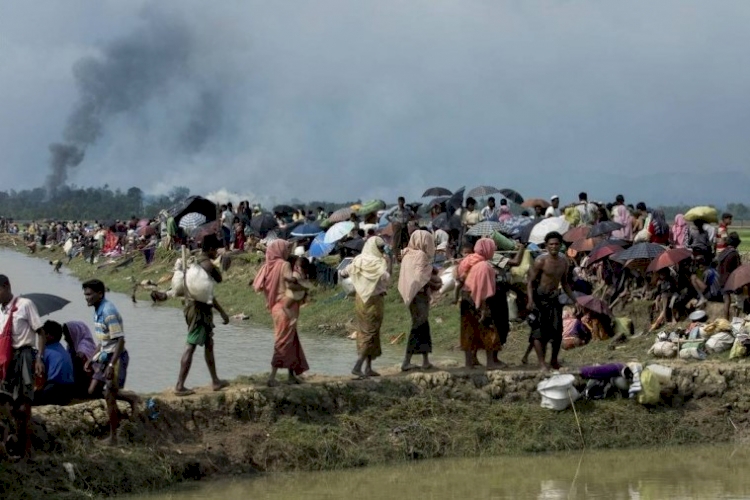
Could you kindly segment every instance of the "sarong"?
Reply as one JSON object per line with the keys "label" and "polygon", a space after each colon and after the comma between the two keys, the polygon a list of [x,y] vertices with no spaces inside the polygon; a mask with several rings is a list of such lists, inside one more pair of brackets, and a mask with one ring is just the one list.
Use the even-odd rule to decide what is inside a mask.
{"label": "sarong", "polygon": [[188,327],[187,344],[199,346],[203,346],[210,341],[214,326],[213,317],[213,309],[211,305],[196,301],[189,300],[184,309],[184,315]]}
{"label": "sarong", "polygon": [[406,351],[407,354],[423,354],[432,352],[432,345],[429,321],[429,304],[430,300],[428,294],[423,290],[418,293],[410,304],[409,309],[411,316],[412,324],[408,340]]}
{"label": "sarong", "polygon": [[557,291],[548,294],[544,294],[534,293],[534,301],[537,308],[538,319],[537,323],[538,327],[533,329],[530,336],[530,341],[539,340],[543,346],[550,342],[554,346],[559,347],[562,341],[562,318],[563,306],[560,302],[559,297],[559,292]]}
{"label": "sarong", "polygon": [[357,293],[355,300],[355,310],[359,325],[357,337],[357,348],[359,356],[367,356],[374,360],[382,354],[380,336],[380,329],[382,324],[384,313],[384,295],[375,295],[370,297],[367,303],[364,303]]}
{"label": "sarong", "polygon": [[34,370],[35,352],[31,347],[28,346],[13,350],[13,357],[8,369],[5,380],[0,385],[0,394],[12,398],[14,402],[23,399],[33,401],[34,393]]}
{"label": "sarong", "polygon": [[272,359],[271,366],[275,368],[289,369],[294,375],[299,375],[310,369],[309,367],[297,333],[296,324],[290,324],[292,320],[298,318],[299,314],[299,303],[294,303],[290,308],[294,314],[294,318],[290,318],[285,311],[282,301],[278,301],[272,308],[271,313],[274,325],[274,353]]}
{"label": "sarong", "polygon": [[461,291],[462,296],[460,305],[461,319],[460,343],[462,351],[474,351],[483,349],[489,352],[502,350],[502,345],[500,337],[492,321],[492,318],[485,318],[484,322],[479,321],[481,314],[475,307],[468,293]]}

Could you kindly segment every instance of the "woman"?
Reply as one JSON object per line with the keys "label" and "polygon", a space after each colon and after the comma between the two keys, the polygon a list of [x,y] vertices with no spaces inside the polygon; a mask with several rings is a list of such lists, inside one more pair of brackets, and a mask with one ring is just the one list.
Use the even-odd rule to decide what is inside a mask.
{"label": "woman", "polygon": [[622,225],[621,229],[617,230],[612,233],[612,238],[628,241],[632,241],[633,237],[633,219],[628,208],[624,205],[621,204],[614,207],[613,212],[613,221]]}
{"label": "woman", "polygon": [[501,223],[506,222],[513,218],[513,216],[511,212],[510,207],[506,205],[501,205],[499,211],[498,221]]}
{"label": "woman", "polygon": [[458,265],[457,287],[460,291],[461,297],[460,309],[461,313],[461,348],[465,353],[465,368],[472,368],[476,365],[475,358],[476,352],[480,349],[485,349],[487,357],[487,369],[496,369],[500,367],[497,361],[497,353],[502,347],[500,336],[490,317],[488,300],[496,295],[496,273],[488,261],[493,257],[496,247],[494,241],[488,238],[480,238],[474,246],[474,252],[466,256]]}
{"label": "woman", "polygon": [[400,370],[405,371],[416,369],[416,365],[411,364],[411,359],[414,354],[422,354],[422,369],[426,370],[432,368],[428,358],[432,348],[429,319],[430,292],[441,288],[442,282],[433,266],[433,261],[435,253],[435,241],[433,235],[424,230],[418,230],[411,234],[409,243],[403,254],[398,289],[405,303],[409,308],[412,323],[403,364]]}
{"label": "woman", "polygon": [[234,217],[234,248],[241,251],[245,249],[246,240],[245,229],[245,223],[238,217]]}
{"label": "woman", "polygon": [[683,214],[679,214],[675,217],[675,221],[670,230],[670,244],[675,248],[685,248],[687,244],[688,234],[689,230],[687,222],[686,222]]}
{"label": "woman", "polygon": [[665,246],[669,244],[670,234],[670,228],[666,221],[665,215],[663,210],[657,209],[653,211],[651,221],[648,226],[649,240],[652,243],[660,244]]}
{"label": "woman", "polygon": [[68,351],[73,362],[75,393],[76,397],[84,397],[88,398],[88,388],[91,381],[92,373],[86,371],[86,365],[93,357],[97,350],[96,344],[89,328],[86,323],[78,321],[72,321],[65,323],[62,327],[62,331],[63,337],[68,347]]}
{"label": "woman", "polygon": [[297,376],[309,369],[299,338],[296,327],[299,314],[299,303],[292,305],[289,309],[290,314],[284,309],[284,300],[288,283],[293,282],[292,269],[287,259],[289,255],[289,245],[285,240],[277,239],[269,243],[266,252],[266,261],[259,271],[253,283],[254,290],[265,293],[267,307],[271,313],[274,325],[274,331],[275,341],[272,362],[272,369],[268,382],[269,387],[277,386],[276,375],[279,368],[288,369],[289,375],[288,380],[289,384],[298,384],[302,382]]}
{"label": "woman", "polygon": [[[384,303],[384,298],[390,279],[388,271],[388,263],[383,253],[385,242],[380,236],[371,237],[366,241],[361,254],[354,258],[351,264],[341,272],[341,277],[350,277],[356,293],[355,304],[355,311],[359,325],[357,339],[358,359],[351,373],[359,378],[380,376],[372,368],[372,361],[381,355],[380,329],[383,321]],[[362,369],[363,363],[365,367],[364,373]]]}

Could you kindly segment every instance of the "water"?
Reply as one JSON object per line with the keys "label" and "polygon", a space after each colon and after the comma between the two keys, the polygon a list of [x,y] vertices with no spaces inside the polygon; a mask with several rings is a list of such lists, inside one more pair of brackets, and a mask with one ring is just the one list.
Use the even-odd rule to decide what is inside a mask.
{"label": "water", "polygon": [[128,497],[134,500],[175,500],[179,499],[236,500],[251,498],[258,500],[276,500],[302,498],[309,500],[396,499],[450,500],[479,499],[483,500],[522,499],[603,499],[634,500],[679,499],[727,499],[750,498],[750,476],[745,473],[750,465],[750,454],[745,447],[737,449],[727,446],[590,452],[585,454],[558,454],[478,459],[447,459],[380,467],[324,472],[285,474],[272,474],[252,479],[201,483],[165,494]]}
{"label": "water", "polygon": [[[169,307],[154,307],[149,300],[134,304],[129,296],[117,293],[108,293],[106,297],[117,306],[123,318],[130,360],[126,388],[140,392],[159,392],[175,385],[181,356],[185,347],[186,327],[181,309]],[[93,310],[86,305],[79,280],[65,273],[55,274],[47,261],[23,255],[10,250],[0,249],[0,274],[9,275],[14,294],[40,292],[58,295],[72,301],[64,309],[48,317],[59,322],[82,320],[92,327]],[[270,362],[273,351],[273,331],[245,322],[235,322],[223,326],[217,314],[217,326],[215,332],[215,352],[219,376],[228,379],[243,375],[270,371]],[[356,359],[356,342],[340,338],[301,333],[300,338],[313,374],[348,375]],[[203,386],[211,383],[200,346],[196,352],[187,386]],[[402,348],[384,346],[383,356],[377,360],[376,366],[390,366],[401,362]],[[101,277],[106,284],[107,271]]]}

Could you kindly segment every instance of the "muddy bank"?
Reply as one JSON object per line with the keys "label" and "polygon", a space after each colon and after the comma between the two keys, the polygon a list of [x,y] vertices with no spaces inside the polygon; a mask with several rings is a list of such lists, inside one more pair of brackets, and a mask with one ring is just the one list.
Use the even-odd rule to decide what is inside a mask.
{"label": "muddy bank", "polygon": [[107,448],[97,441],[107,433],[107,423],[103,402],[89,402],[68,407],[47,407],[36,410],[35,444],[39,452],[31,464],[0,465],[0,489],[17,498],[35,498],[42,494],[68,498],[99,496],[160,489],[182,481],[222,475],[295,470],[322,470],[428,458],[512,454],[592,448],[615,448],[724,442],[742,437],[748,424],[750,366],[705,363],[675,367],[671,383],[663,388],[663,404],[649,409],[623,399],[576,403],[580,428],[572,411],[555,412],[540,408],[535,386],[543,377],[535,372],[436,371],[360,381],[322,377],[301,386],[285,386],[271,389],[247,380],[220,393],[200,393],[180,400],[172,396],[154,397],[157,413],[145,411],[121,426],[121,447]]}

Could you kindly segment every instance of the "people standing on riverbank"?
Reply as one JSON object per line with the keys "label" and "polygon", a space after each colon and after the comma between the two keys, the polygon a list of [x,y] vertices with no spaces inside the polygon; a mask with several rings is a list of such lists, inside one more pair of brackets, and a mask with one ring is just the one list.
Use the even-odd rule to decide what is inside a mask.
{"label": "people standing on riverbank", "polygon": [[276,379],[278,368],[287,369],[289,373],[287,381],[291,384],[298,384],[302,381],[297,377],[307,371],[309,367],[297,331],[297,326],[299,315],[299,302],[291,304],[287,313],[284,306],[284,302],[288,283],[294,279],[291,265],[287,260],[289,256],[289,244],[285,240],[277,239],[269,243],[265,253],[266,259],[252,283],[255,291],[264,293],[267,307],[271,314],[274,325],[274,351],[271,363],[272,370],[268,382],[270,387],[279,385]]}
{"label": "people standing on riverbank", "polygon": [[[8,405],[16,424],[17,453],[19,457],[28,458],[31,453],[31,445],[29,424],[31,419],[31,409],[34,396],[34,383],[36,378],[43,378],[45,374],[43,359],[45,351],[46,341],[44,329],[36,307],[30,300],[22,297],[14,297],[9,278],[0,274],[0,404]],[[38,348],[38,353],[34,352],[35,344]]]}
{"label": "people standing on riverbank", "polygon": [[426,230],[418,230],[411,234],[409,244],[404,252],[399,277],[398,289],[405,303],[409,308],[411,319],[411,328],[407,343],[405,357],[401,367],[402,372],[417,369],[416,365],[411,364],[411,359],[414,354],[422,354],[422,369],[426,370],[432,368],[429,359],[429,355],[432,351],[432,343],[429,320],[430,292],[441,289],[442,283],[433,265],[435,253],[435,237]]}
{"label": "people standing on riverbank", "polygon": [[[204,346],[204,356],[212,381],[212,387],[215,392],[229,385],[227,381],[219,379],[216,368],[213,337],[214,331],[213,310],[215,309],[221,316],[223,324],[229,323],[229,318],[215,297],[211,304],[198,301],[191,297],[187,297],[184,313],[188,329],[186,347],[181,360],[180,369],[177,383],[175,387],[175,395],[182,396],[192,395],[194,391],[185,387],[185,383],[191,367],[194,354],[197,346]],[[222,283],[222,275],[212,262],[217,257],[217,251],[222,245],[215,234],[204,237],[196,264],[202,268],[215,283]]]}
{"label": "people standing on riverbank", "polygon": [[95,335],[100,344],[90,363],[90,367],[93,371],[93,377],[88,393],[93,396],[102,395],[106,402],[110,426],[109,444],[116,444],[120,417],[116,401],[121,400],[128,402],[131,407],[131,415],[136,414],[136,406],[139,401],[138,396],[134,393],[123,390],[125,385],[129,360],[129,354],[125,347],[124,327],[121,315],[115,306],[105,298],[106,288],[103,282],[97,279],[92,279],[83,283],[82,287],[87,305],[94,308],[94,329]]}
{"label": "people standing on riverbank", "polygon": [[355,301],[355,311],[358,322],[357,342],[358,358],[352,370],[352,374],[359,378],[380,376],[377,372],[372,369],[372,361],[382,355],[380,333],[384,312],[384,297],[390,281],[390,275],[388,271],[388,261],[383,253],[385,242],[380,236],[370,238],[366,241],[361,254],[354,258],[351,264],[340,273],[342,277],[351,279],[356,294]]}

